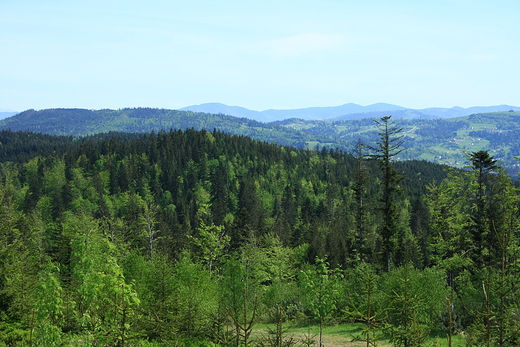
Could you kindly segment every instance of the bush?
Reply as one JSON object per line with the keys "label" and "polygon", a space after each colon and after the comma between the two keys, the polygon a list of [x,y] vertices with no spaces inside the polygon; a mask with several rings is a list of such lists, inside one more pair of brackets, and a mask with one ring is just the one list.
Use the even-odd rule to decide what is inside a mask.
{"label": "bush", "polygon": [[20,328],[19,324],[15,324],[1,323],[0,321],[0,347],[8,346],[11,347],[25,346],[29,345],[30,331]]}

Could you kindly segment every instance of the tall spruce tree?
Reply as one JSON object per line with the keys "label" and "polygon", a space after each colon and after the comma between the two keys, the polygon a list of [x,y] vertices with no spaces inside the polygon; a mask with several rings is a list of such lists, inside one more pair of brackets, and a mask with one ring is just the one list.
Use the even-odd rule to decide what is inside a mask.
{"label": "tall spruce tree", "polygon": [[356,145],[355,152],[356,161],[355,164],[355,168],[353,178],[353,187],[355,202],[355,222],[357,235],[358,239],[355,247],[360,261],[363,261],[365,232],[366,227],[367,209],[367,186],[369,177],[368,176],[368,170],[366,166],[366,159],[364,153],[365,146],[361,140],[359,139]]}
{"label": "tall spruce tree", "polygon": [[[483,150],[476,152],[470,152],[468,156],[474,176],[474,198],[476,209],[475,213],[473,215],[474,226],[472,230],[475,243],[479,249],[478,256],[482,257],[485,253],[489,255],[489,249],[485,250],[488,246],[491,230],[490,231],[491,226],[489,222],[489,218],[486,218],[486,210],[488,206],[491,178],[491,173],[498,168],[496,161],[488,152]],[[481,258],[480,262],[490,260]]]}
{"label": "tall spruce tree", "polygon": [[403,142],[402,128],[400,128],[391,120],[391,116],[386,116],[374,121],[378,128],[378,135],[379,139],[374,146],[367,146],[374,153],[367,156],[369,159],[376,160],[379,164],[381,171],[382,194],[380,199],[382,216],[381,231],[382,244],[384,255],[384,266],[386,271],[390,272],[391,265],[392,241],[393,237],[399,233],[399,213],[396,200],[396,196],[401,190],[399,185],[403,178],[394,167],[393,162],[396,156],[403,151],[402,147]]}
{"label": "tall spruce tree", "polygon": [[429,263],[434,266],[439,266],[447,271],[447,281],[450,288],[455,289],[455,278],[466,268],[472,266],[472,260],[469,256],[474,250],[476,246],[473,243],[470,235],[469,228],[472,222],[467,206],[468,200],[466,193],[467,187],[466,181],[464,177],[453,171],[448,177],[439,183],[431,184],[427,187],[429,192],[425,195],[424,199],[429,211],[429,229],[430,233],[429,248]]}

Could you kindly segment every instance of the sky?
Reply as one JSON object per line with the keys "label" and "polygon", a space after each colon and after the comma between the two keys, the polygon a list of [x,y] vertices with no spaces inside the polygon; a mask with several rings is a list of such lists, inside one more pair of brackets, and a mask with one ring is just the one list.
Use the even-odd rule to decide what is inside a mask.
{"label": "sky", "polygon": [[272,0],[185,0],[123,0],[0,0],[0,111],[70,107],[93,109],[135,107],[176,108],[214,102],[256,110],[335,106],[350,103],[365,105],[383,102],[410,108],[507,105],[520,106],[520,0],[440,0],[430,1]]}

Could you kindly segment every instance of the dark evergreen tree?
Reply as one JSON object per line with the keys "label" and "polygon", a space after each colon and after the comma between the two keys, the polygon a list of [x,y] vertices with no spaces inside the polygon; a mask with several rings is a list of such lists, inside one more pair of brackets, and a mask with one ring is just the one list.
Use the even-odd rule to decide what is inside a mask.
{"label": "dark evergreen tree", "polygon": [[211,205],[214,221],[215,224],[219,225],[223,224],[225,216],[228,212],[229,191],[228,186],[229,185],[228,178],[228,172],[225,156],[220,160],[215,160],[216,164],[213,168],[211,175]]}
{"label": "dark evergreen tree", "polygon": [[[382,194],[380,199],[382,216],[380,230],[384,255],[384,267],[387,272],[390,272],[393,247],[392,239],[399,234],[403,230],[399,230],[399,213],[396,199],[396,195],[402,191],[399,185],[403,178],[394,167],[393,161],[397,159],[396,156],[404,150],[401,147],[403,143],[403,135],[400,135],[402,128],[400,128],[391,120],[391,116],[385,116],[379,120],[375,120],[379,130],[378,135],[378,140],[375,146],[367,146],[375,153],[368,155],[368,158],[378,161],[381,171]],[[403,249],[398,249],[399,254],[397,258],[399,264],[404,261]]]}
{"label": "dark evergreen tree", "polygon": [[356,165],[353,177],[353,186],[355,210],[355,222],[358,240],[355,244],[355,250],[360,261],[363,261],[364,248],[364,240],[366,236],[368,204],[367,189],[369,174],[366,164],[366,156],[364,152],[365,146],[360,139],[359,139],[356,145],[355,153],[356,161]]}
{"label": "dark evergreen tree", "polygon": [[477,152],[470,152],[468,155],[474,175],[474,199],[476,210],[472,215],[474,225],[472,228],[472,233],[475,245],[478,247],[477,256],[480,257],[479,263],[481,264],[489,262],[489,253],[491,250],[487,247],[493,247],[490,243],[493,238],[490,222],[486,212],[491,192],[491,188],[492,172],[497,169],[496,160],[486,151],[479,151]]}

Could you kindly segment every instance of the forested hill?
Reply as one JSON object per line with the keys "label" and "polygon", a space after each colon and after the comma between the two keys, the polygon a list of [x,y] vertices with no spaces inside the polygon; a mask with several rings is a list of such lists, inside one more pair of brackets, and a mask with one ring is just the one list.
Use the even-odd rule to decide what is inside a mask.
{"label": "forested hill", "polygon": [[148,133],[154,131],[177,129],[189,129],[213,131],[215,129],[237,135],[249,136],[255,139],[301,148],[305,148],[309,142],[316,143],[330,143],[335,141],[326,135],[312,134],[271,124],[267,124],[245,118],[238,118],[222,114],[212,114],[187,111],[147,108],[126,108],[128,109],[112,110],[62,109],[28,110],[20,113],[15,116],[0,121],[0,129],[9,129],[15,131],[30,131],[53,135],[82,136],[109,132]]}
{"label": "forested hill", "polygon": [[[373,119],[366,119],[330,121],[293,119],[269,123],[263,123],[245,118],[238,118],[221,114],[199,113],[188,111],[143,108],[114,110],[52,109],[38,111],[30,110],[0,121],[0,129],[10,129],[14,131],[30,131],[56,135],[81,136],[111,132],[123,132],[144,133],[174,129],[217,130],[232,134],[246,136],[259,140],[282,145],[313,149],[327,147],[353,152],[356,144],[360,140],[367,144],[373,143],[377,137],[377,130]],[[485,150],[493,154],[512,175],[520,170],[516,157],[520,154],[520,112],[511,111],[476,114],[464,117],[445,119],[405,119],[394,117],[404,136],[403,148],[407,149],[399,156],[399,160],[422,159],[461,168],[465,166],[467,159],[465,152]]]}
{"label": "forested hill", "polygon": [[[463,117],[444,119],[420,119],[408,120],[398,118],[394,119],[402,130],[405,151],[400,154],[400,159],[422,159],[461,168],[467,165],[467,152],[488,151],[512,174],[519,171],[519,162],[515,157],[520,154],[520,112],[503,112],[481,113]],[[328,136],[350,144],[350,148],[359,140],[368,144],[373,143],[377,138],[377,130],[373,119],[367,119],[327,122],[290,119],[280,122],[272,123],[288,128],[303,131],[309,134]]]}
{"label": "forested hill", "polygon": [[[205,214],[205,222],[228,227],[235,245],[268,232],[275,232],[287,245],[310,244],[313,254],[329,254],[334,264],[345,266],[347,250],[337,246],[349,247],[349,231],[352,227],[347,211],[353,203],[351,191],[355,174],[356,160],[350,155],[337,150],[312,151],[280,146],[257,141],[244,136],[235,136],[216,131],[175,130],[153,134],[135,134],[113,133],[79,139],[26,132],[0,131],[0,160],[2,164],[2,181],[12,179],[22,194],[18,203],[26,212],[38,208],[45,198],[47,211],[40,211],[56,221],[61,220],[66,211],[86,208],[89,215],[109,218],[129,212],[124,218],[137,218],[142,208],[153,208],[156,213],[158,232],[166,238],[159,243],[173,256],[177,249],[187,247],[188,236],[193,234],[200,223],[201,213]],[[424,212],[417,198],[426,192],[426,184],[445,179],[447,167],[422,161],[407,161],[396,165],[406,179],[402,183],[406,193],[402,198],[409,200],[413,211],[419,215]],[[375,178],[367,182],[367,188],[373,197],[378,195],[376,163],[366,162],[366,171]],[[144,247],[144,241],[133,240],[135,247]],[[131,204],[120,210],[115,205]],[[374,209],[378,200],[374,198],[372,202]]]}
{"label": "forested hill", "polygon": [[[223,132],[188,129],[139,134],[113,133],[80,138],[0,130],[0,345],[17,346],[103,345],[108,346],[219,346],[272,345],[260,330],[250,334],[255,323],[276,324],[281,339],[282,323],[305,326],[311,322],[322,328],[324,324],[356,324],[355,331],[371,328],[372,333],[360,337],[369,342],[382,338],[421,346],[430,333],[454,335],[456,326],[471,341],[486,345],[520,345],[520,322],[510,313],[519,311],[520,286],[518,192],[497,162],[485,151],[471,153],[471,169],[464,171],[422,161],[387,162],[380,156],[371,161],[333,149],[310,150],[281,146]],[[299,339],[297,346],[314,345],[313,337]]]}

